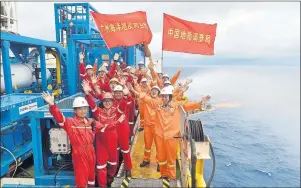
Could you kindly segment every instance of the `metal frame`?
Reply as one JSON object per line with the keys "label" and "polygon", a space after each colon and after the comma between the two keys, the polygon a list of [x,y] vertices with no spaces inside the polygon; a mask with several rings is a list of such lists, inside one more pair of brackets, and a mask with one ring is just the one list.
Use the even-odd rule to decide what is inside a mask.
{"label": "metal frame", "polygon": [[[3,69],[3,77],[5,85],[5,94],[1,96],[1,146],[9,149],[18,160],[18,166],[27,158],[32,155],[32,149],[30,125],[29,115],[30,108],[39,107],[44,104],[40,94],[32,94],[18,93],[23,92],[27,89],[32,89],[38,85],[34,84],[28,88],[13,89],[11,71],[11,64],[21,63],[26,64],[28,60],[23,58],[29,56],[29,49],[34,47],[38,49],[40,55],[41,85],[41,89],[45,91],[47,90],[46,60],[45,57],[46,49],[54,49],[62,56],[62,54],[66,54],[66,50],[62,48],[62,45],[52,42],[3,32],[1,32],[1,45]],[[4,150],[1,154],[1,177],[15,168],[15,163],[14,158]],[[10,49],[16,58],[11,59],[10,56]],[[66,59],[60,57],[61,61],[60,62],[66,63]],[[23,113],[19,110],[27,108],[26,113]]]}
{"label": "metal frame", "polygon": [[[59,3],[54,5],[55,19],[56,37],[56,41],[66,46],[68,50],[68,84],[69,94],[72,95],[79,91],[80,86],[79,82],[78,69],[78,61],[79,45],[83,44],[87,50],[85,56],[85,62],[92,65],[97,57],[99,59],[97,67],[101,64],[101,54],[107,54],[110,56],[110,60],[112,60],[114,53],[122,53],[123,59],[126,61],[127,65],[136,65],[136,62],[141,61],[145,62],[145,58],[144,51],[141,45],[137,45],[129,47],[119,47],[108,49],[105,42],[102,38],[100,33],[94,21],[92,16],[90,15],[90,11],[98,12],[95,8],[88,3]],[[93,54],[91,58],[87,53],[88,50],[90,54]]]}
{"label": "metal frame", "polygon": [[61,55],[66,54],[66,50],[60,44],[53,42],[28,37],[11,34],[5,32],[1,32],[1,46],[2,54],[3,70],[6,94],[10,94],[13,93],[13,88],[12,83],[10,63],[12,63],[9,54],[9,50],[11,49],[15,56],[18,61],[24,63],[24,59],[23,59],[18,55],[21,53],[27,56],[29,52],[29,48],[36,47],[39,49],[40,58],[41,72],[42,84],[42,88],[45,92],[47,90],[46,67],[46,60],[45,58],[46,48],[53,48],[59,53],[60,57],[60,62],[66,64],[66,59]]}

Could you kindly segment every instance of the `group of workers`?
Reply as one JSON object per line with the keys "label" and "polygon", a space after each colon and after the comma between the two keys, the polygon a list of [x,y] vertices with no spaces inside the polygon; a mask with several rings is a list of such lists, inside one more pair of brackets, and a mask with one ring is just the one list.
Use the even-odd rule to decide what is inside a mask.
{"label": "group of workers", "polygon": [[[76,185],[78,187],[95,186],[95,166],[96,168],[97,181],[99,187],[105,187],[110,186],[116,174],[119,161],[119,153],[121,153],[123,158],[126,177],[131,177],[131,173],[132,165],[130,153],[131,138],[134,134],[134,123],[137,117],[136,109],[137,105],[140,116],[140,124],[139,131],[144,131],[144,158],[140,165],[141,168],[145,167],[150,165],[151,148],[154,141],[156,148],[156,162],[158,165],[157,169],[161,174],[161,178],[167,181],[176,178],[176,171],[175,164],[176,160],[178,139],[174,138],[180,135],[180,130],[181,106],[185,111],[198,110],[202,110],[203,105],[210,99],[210,96],[205,96],[201,100],[194,102],[183,101],[184,92],[187,90],[192,80],[188,80],[183,83],[176,83],[183,69],[181,69],[170,79],[168,75],[160,72],[155,72],[153,63],[151,59],[147,68],[142,61],[138,63],[138,68],[127,66],[125,62],[121,60],[121,64],[117,61],[121,59],[118,54],[115,54],[111,63],[103,63],[98,70],[97,77],[93,66],[84,64],[84,53],[79,53],[79,64],[80,76],[82,80],[82,87],[85,97],[78,97],[74,99],[73,104],[75,116],[70,118],[65,118],[56,105],[53,96],[47,92],[43,92],[42,96],[49,105],[49,109],[55,120],[67,133],[72,147],[72,157],[74,169]],[[90,107],[93,118],[86,117]],[[96,141],[96,145],[94,149],[94,137]],[[99,104],[94,101],[98,98]]]}

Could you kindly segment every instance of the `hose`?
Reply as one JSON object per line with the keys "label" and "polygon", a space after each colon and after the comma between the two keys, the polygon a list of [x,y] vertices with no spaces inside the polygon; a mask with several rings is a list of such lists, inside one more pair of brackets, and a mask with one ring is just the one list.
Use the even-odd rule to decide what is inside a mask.
{"label": "hose", "polygon": [[213,163],[211,175],[207,183],[206,184],[206,188],[209,188],[214,176],[216,163],[215,158],[213,147],[211,142],[207,136],[210,145],[210,149],[212,156]]}
{"label": "hose", "polygon": [[18,167],[18,163],[14,155],[11,151],[6,148],[2,146],[0,146],[1,148],[5,150],[9,153],[11,154],[15,161],[15,167],[16,165],[15,170],[13,174],[12,177],[13,178],[16,172]]}
{"label": "hose", "polygon": [[67,170],[69,168],[73,165],[71,164],[67,164],[62,166],[61,166],[56,172],[54,176],[54,184],[56,187],[56,178],[59,172],[63,169],[64,169],[65,166]]}
{"label": "hose", "polygon": [[30,173],[21,167],[18,168],[20,169],[27,174],[29,178],[34,178]]}

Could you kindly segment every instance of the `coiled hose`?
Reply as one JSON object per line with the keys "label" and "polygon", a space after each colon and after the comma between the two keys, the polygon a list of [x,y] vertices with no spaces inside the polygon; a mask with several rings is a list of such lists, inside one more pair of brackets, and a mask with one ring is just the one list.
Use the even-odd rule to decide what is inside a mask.
{"label": "coiled hose", "polygon": [[206,136],[204,134],[202,122],[199,120],[189,120],[189,131],[188,129],[189,134],[194,141],[197,142],[203,142],[205,141],[205,137],[207,138],[206,140],[208,140],[210,145],[210,150],[212,157],[213,164],[212,167],[212,171],[209,179],[207,183],[206,181],[206,188],[209,188],[213,179],[215,173],[215,169],[216,163],[215,156],[212,144],[208,136]]}

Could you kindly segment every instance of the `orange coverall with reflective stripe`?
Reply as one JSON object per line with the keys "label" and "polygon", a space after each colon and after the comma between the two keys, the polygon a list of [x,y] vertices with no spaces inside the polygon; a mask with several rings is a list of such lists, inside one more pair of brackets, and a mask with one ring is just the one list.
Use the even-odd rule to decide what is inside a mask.
{"label": "orange coverall with reflective stripe", "polygon": [[154,128],[155,132],[155,142],[157,149],[157,155],[160,167],[161,177],[167,177],[170,179],[176,179],[176,173],[175,164],[177,153],[177,147],[178,141],[173,137],[178,135],[180,131],[181,127],[180,123],[181,121],[181,105],[186,112],[202,108],[201,107],[199,102],[187,102],[183,104],[177,101],[173,100],[169,105],[168,109],[164,109],[162,102],[160,104],[156,101],[146,95],[141,98],[145,103],[150,105],[155,111],[155,124]]}
{"label": "orange coverall with reflective stripe", "polygon": [[[137,101],[139,114],[140,114],[140,127],[143,128],[144,128],[144,107],[145,109],[144,105],[145,106],[144,102],[142,102],[138,97]],[[149,86],[146,88],[141,87],[139,84],[135,84],[134,86],[136,91],[140,92],[139,93],[141,92],[148,93],[150,92],[150,88]]]}
{"label": "orange coverall with reflective stripe", "polygon": [[[154,128],[155,124],[155,111],[152,105],[145,103],[144,108],[144,141],[145,145],[144,156],[144,161],[148,162],[150,161],[151,151],[151,147],[154,140],[155,134]],[[155,104],[160,104],[161,102],[161,98],[157,97],[155,98],[151,98],[153,99]],[[142,99],[147,95],[147,97],[151,97],[150,96],[145,93],[140,93],[139,96],[140,99]]]}

